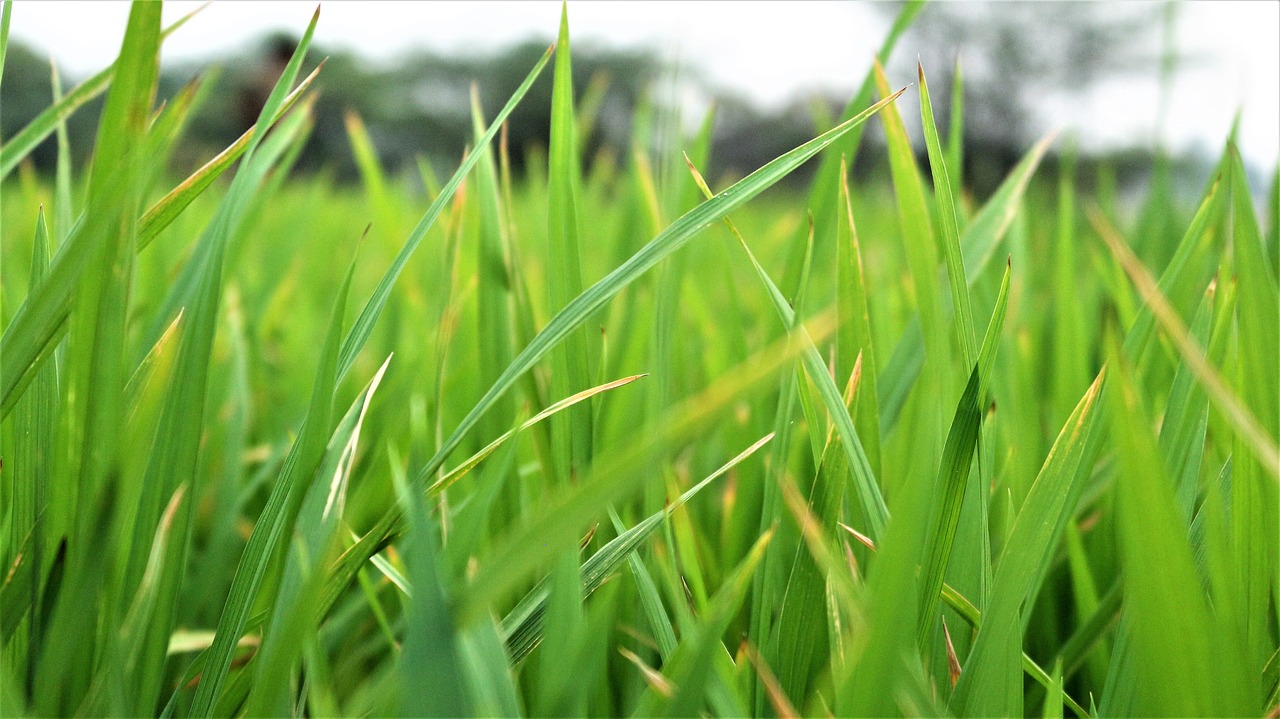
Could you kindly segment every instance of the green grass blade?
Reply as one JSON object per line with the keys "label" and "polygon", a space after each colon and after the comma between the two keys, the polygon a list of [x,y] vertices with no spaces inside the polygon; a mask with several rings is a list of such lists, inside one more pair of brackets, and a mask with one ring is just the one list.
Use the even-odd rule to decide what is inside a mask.
{"label": "green grass blade", "polygon": [[855,403],[851,410],[856,428],[865,448],[873,476],[882,477],[879,395],[877,380],[879,366],[872,338],[868,301],[868,291],[862,251],[854,221],[847,172],[842,170],[841,174],[836,256],[837,286],[837,303],[841,314],[837,340],[837,376],[851,376],[856,358],[861,357],[861,377]]}
{"label": "green grass blade", "polygon": [[[255,125],[247,130],[233,143],[203,165],[153,204],[140,218],[138,250],[143,250],[185,209],[242,156],[259,133],[259,127]],[[272,118],[271,125],[279,123],[283,118],[308,91],[322,68],[323,64],[311,73],[286,97]],[[300,115],[308,115],[312,100],[305,100]]]}
{"label": "green grass blade", "polygon": [[995,353],[1007,308],[1011,270],[1007,265],[993,315],[984,338],[980,356],[971,373],[966,388],[956,409],[944,448],[937,483],[941,499],[936,523],[932,529],[922,573],[920,592],[921,612],[918,629],[921,645],[926,645],[933,636],[937,621],[936,610],[946,568],[951,556],[964,498],[970,481],[970,471],[978,440],[979,426],[986,412],[986,399]]}
{"label": "green grass blade", "polygon": [[640,701],[638,714],[642,716],[693,716],[700,712],[712,676],[714,656],[724,651],[721,638],[733,616],[747,595],[751,585],[750,581],[773,535],[773,531],[766,531],[757,541],[745,559],[733,570],[712,600],[707,617],[697,628],[696,635],[682,643],[664,672],[675,689],[669,697],[650,691]]}
{"label": "green grass blade", "polygon": [[[580,253],[578,206],[579,161],[575,136],[574,104],[567,3],[562,10],[556,53],[551,113],[551,128],[548,169],[548,245],[547,280],[550,309],[562,309],[583,292],[583,280]],[[592,410],[589,401],[551,420],[551,433],[557,471],[565,478],[576,477],[584,471],[592,455]],[[552,365],[552,396],[564,396],[590,385],[588,362],[587,327],[581,326],[567,334],[561,345],[549,352]]]}
{"label": "green grass blade", "polygon": [[[480,239],[476,244],[477,289],[476,334],[482,382],[491,382],[499,376],[513,355],[514,328],[512,315],[516,280],[512,263],[511,244],[505,216],[495,153],[487,152],[480,157],[476,170],[477,231]],[[494,411],[494,420],[487,428],[486,435],[491,436],[505,429],[503,423],[515,412],[510,401],[498,403]],[[485,131],[477,86],[472,87],[472,126],[475,143],[481,142]]]}
{"label": "green grass blade", "polygon": [[918,64],[919,90],[923,128],[934,186],[935,206],[938,213],[944,259],[951,290],[952,302],[962,355],[965,365],[971,365],[977,358],[976,337],[968,288],[961,252],[957,216],[956,202],[953,193],[953,185],[944,156],[933,114],[927,83],[922,65]]}
{"label": "green grass blade", "polygon": [[[1174,498],[1132,376],[1114,342],[1109,363],[1118,367],[1110,398],[1112,428],[1119,464],[1116,498],[1121,549],[1125,572],[1125,613],[1129,620],[1128,650],[1133,653],[1134,712],[1164,715],[1243,715],[1260,709],[1250,692],[1241,647],[1232,647],[1227,641],[1231,634],[1217,630],[1199,583],[1187,541],[1186,522],[1179,519]],[[1215,667],[1211,675],[1202,668]]]}
{"label": "green grass blade", "polygon": [[[887,509],[846,405],[812,341],[806,339],[801,331],[801,340],[804,344],[802,357],[806,371],[817,390],[838,431],[839,437],[847,457],[861,506],[867,515],[873,539],[881,535],[888,519]],[[757,276],[765,287],[773,304],[785,327],[793,327],[796,322],[796,314],[758,261],[734,225],[724,218],[751,262]],[[695,167],[689,166],[702,186],[705,194],[711,193]]]}
{"label": "green grass blade", "polygon": [[5,0],[1,9],[0,7],[0,77],[3,73],[4,61],[7,53],[12,10],[12,0]]}
{"label": "green grass blade", "polygon": [[[938,244],[934,237],[922,182],[905,126],[896,107],[889,107],[880,115],[886,134],[892,179],[903,243],[914,289],[915,307],[920,316],[924,342],[924,367],[930,382],[926,399],[930,402],[940,402],[947,388],[944,360],[948,345],[942,305],[937,288]],[[925,473],[932,474],[935,470],[934,442],[941,439],[942,409],[934,413],[931,404],[924,414],[935,416],[937,426],[917,439],[917,455],[925,464]],[[882,70],[877,69],[876,82],[881,95],[887,95],[889,87]]]}
{"label": "green grass blade", "polygon": [[[441,190],[411,233],[358,316],[344,341],[339,362],[339,377],[344,377],[354,363],[356,356],[370,335],[390,296],[391,290],[414,252],[447,204],[452,200],[463,180],[478,161],[512,111],[528,91],[550,58],[554,45],[541,58],[496,117],[483,137],[463,161],[456,172]],[[433,473],[438,466],[425,474]]]}
{"label": "green grass blade", "polygon": [[[0,377],[0,416],[7,414],[34,370],[44,362],[51,345],[61,334],[72,296],[79,287],[84,273],[91,264],[93,253],[101,238],[96,226],[86,226],[83,219],[75,225],[65,243],[60,245],[48,277],[21,307],[5,329],[3,340],[6,358]],[[203,167],[150,208],[138,221],[136,251],[149,242],[243,153],[255,136],[249,131],[239,141]],[[161,320],[154,329],[155,337],[169,323]]]}
{"label": "green grass blade", "polygon": [[219,621],[214,643],[210,648],[205,670],[189,713],[193,717],[210,717],[230,665],[235,646],[245,628],[258,589],[265,579],[271,557],[280,538],[295,519],[306,489],[324,453],[337,378],[336,367],[344,308],[354,266],[354,262],[336,296],[329,328],[319,361],[308,411],[301,428],[243,553]]}
{"label": "green grass blade", "polygon": [[[13,451],[12,490],[9,496],[9,538],[2,566],[11,567],[18,559],[25,542],[27,559],[34,568],[42,567],[46,538],[44,515],[54,477],[52,473],[55,423],[58,411],[58,379],[55,367],[50,363],[41,369],[18,403],[14,419],[15,442]],[[42,210],[38,215],[33,244],[31,275],[31,285],[38,284],[48,269],[50,258],[50,237]],[[40,647],[41,619],[38,615],[38,586],[31,582],[28,609],[32,611],[27,648]],[[26,658],[20,649],[13,658],[15,666],[27,666]],[[21,619],[21,612],[15,611],[13,615]]]}
{"label": "green grass blade", "polygon": [[[554,316],[525,349],[519,354],[444,442],[438,451],[418,473],[419,480],[424,481],[435,473],[465,436],[504,392],[571,331],[639,276],[685,244],[701,231],[769,187],[853,127],[862,123],[900,95],[899,91],[843,124],[776,159],[680,218],[622,265],[581,294]],[[359,555],[370,556],[397,536],[396,523],[393,513],[385,516],[373,530],[368,543],[351,555],[346,568],[337,575],[344,587],[364,560]],[[363,342],[369,330],[362,330],[358,319],[343,348]],[[386,299],[381,283],[366,311]],[[396,275],[394,266],[384,277],[384,284]]]}
{"label": "green grass blade", "polygon": [[967,225],[959,240],[962,251],[962,258],[968,284],[972,286],[995,254],[1000,242],[1011,226],[1031,179],[1055,137],[1055,133],[1050,133],[1035,144],[1009,174],[984,206]]}
{"label": "green grass blade", "polygon": [[961,716],[1002,715],[1020,711],[1021,707],[1007,704],[1014,685],[1021,687],[1021,674],[1000,657],[1012,646],[1020,646],[1024,627],[1021,606],[1035,596],[1059,537],[1074,509],[1093,464],[1100,440],[1098,401],[1105,374],[1105,369],[1086,392],[1064,425],[1017,516],[997,566],[989,603],[972,649],[951,699],[951,708]]}
{"label": "green grass blade", "polygon": [[[847,161],[851,166],[856,160],[865,128],[856,128],[831,146],[830,151],[821,154],[819,167],[810,185],[808,205],[812,208],[815,226],[815,241],[820,263],[828,261],[827,247],[831,244],[837,218],[841,210],[830,190],[837,185],[841,161]],[[873,99],[876,87],[874,63],[887,64],[898,42],[926,4],[923,0],[910,0],[902,5],[877,51],[872,67],[868,69],[858,90],[848,101],[841,114],[841,123],[857,115]],[[798,241],[793,247],[783,285],[789,287],[795,284],[803,250]]]}
{"label": "green grass blade", "polygon": [[[770,434],[756,442],[678,497],[669,508],[649,516],[633,527],[621,533],[594,554],[581,566],[582,598],[590,596],[623,562],[635,552],[662,523],[669,513],[683,506],[715,480],[749,457],[774,437]],[[513,663],[518,663],[541,642],[544,616],[549,592],[544,582],[531,590],[503,620],[502,628]]]}
{"label": "green grass blade", "polygon": [[[0,181],[8,176],[24,158],[79,109],[105,91],[113,82],[117,68],[114,64],[83,82],[41,113],[0,147]],[[161,41],[175,31],[198,11],[198,9],[161,31]],[[7,47],[7,33],[10,2],[6,2],[4,20],[5,47]],[[3,65],[3,51],[0,49],[0,66]]]}
{"label": "green grass blade", "polygon": [[[776,372],[795,353],[784,344],[769,348],[715,382],[700,394],[690,398],[639,434],[643,439],[599,457],[590,477],[574,486],[554,493],[543,502],[544,510],[533,514],[512,530],[495,546],[489,562],[480,569],[471,583],[466,610],[467,616],[474,616],[517,584],[523,576],[535,570],[553,549],[557,537],[563,540],[576,536],[587,523],[587,518],[636,491],[643,480],[652,476],[646,470],[655,450],[679,438],[688,438],[710,418],[722,412],[745,391]],[[809,332],[822,337],[832,329],[827,321],[810,326]]]}
{"label": "green grass blade", "polygon": [[[1272,482],[1280,481],[1280,450],[1274,437],[1229,387],[1219,372],[1208,363],[1203,350],[1194,344],[1185,325],[1162,292],[1158,284],[1107,221],[1096,211],[1090,214],[1095,227],[1120,265],[1130,277],[1145,300],[1145,305],[1167,333],[1190,368],[1205,388],[1216,407],[1224,416],[1262,467],[1272,478]],[[1132,330],[1126,341],[1126,353],[1132,339],[1137,336]],[[1276,330],[1271,327],[1270,331],[1273,337]]]}
{"label": "green grass blade", "polygon": [[431,484],[428,488],[429,493],[437,494],[445,490],[471,471],[517,433],[526,430],[556,414],[601,393],[627,385],[648,375],[641,374],[612,381],[574,394],[549,406],[514,429],[510,430],[499,436],[475,454]]}

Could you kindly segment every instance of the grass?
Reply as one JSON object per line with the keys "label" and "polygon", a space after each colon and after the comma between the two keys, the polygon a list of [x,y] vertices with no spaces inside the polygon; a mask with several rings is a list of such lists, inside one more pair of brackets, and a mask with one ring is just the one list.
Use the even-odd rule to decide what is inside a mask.
{"label": "grass", "polygon": [[[289,172],[310,128],[315,73],[302,76],[315,17],[254,128],[188,178],[172,178],[165,166],[209,85],[197,81],[161,107],[154,96],[163,29],[158,4],[135,4],[116,64],[68,93],[0,148],[2,235],[0,481],[0,711],[5,715],[851,715],[1274,715],[1280,702],[1280,574],[1277,183],[1260,220],[1233,137],[1195,207],[1180,207],[1157,180],[1136,213],[1081,189],[1070,141],[1060,145],[1057,177],[1038,171],[1055,137],[1033,145],[992,198],[979,202],[961,184],[960,126],[936,127],[924,68],[899,92],[882,69],[921,4],[907,3],[843,117],[813,139],[736,182],[705,178],[711,117],[674,157],[650,157],[643,138],[680,131],[676,114],[643,109],[626,163],[580,156],[598,102],[573,96],[569,23],[504,108],[473,107],[475,142],[447,181],[388,176],[359,117],[346,122],[363,184],[350,188]],[[550,147],[531,177],[513,178],[502,123],[535,82],[554,84]],[[72,169],[62,123],[99,93],[107,95],[91,167]],[[889,161],[862,184],[847,172],[869,125],[884,127]],[[917,92],[927,161],[918,163],[896,97]],[[48,136],[59,139],[57,174],[46,181],[24,160]],[[818,165],[807,193],[773,187],[807,161]]]}

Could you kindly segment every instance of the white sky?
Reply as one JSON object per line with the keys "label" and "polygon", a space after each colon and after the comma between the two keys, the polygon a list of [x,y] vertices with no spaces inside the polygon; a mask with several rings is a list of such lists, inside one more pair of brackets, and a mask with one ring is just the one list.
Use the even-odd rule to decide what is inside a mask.
{"label": "white sky", "polygon": [[[569,4],[571,30],[577,44],[596,41],[627,47],[649,44],[698,68],[716,85],[741,92],[764,105],[777,106],[805,90],[826,89],[852,94],[887,26],[886,14],[864,4],[828,1],[748,2],[657,2],[581,0]],[[1242,152],[1264,168],[1272,168],[1280,155],[1280,1],[1184,2],[1179,10],[1178,39],[1180,50],[1205,57],[1207,62],[1181,72],[1173,96],[1168,140],[1174,150],[1201,146],[1215,152],[1225,138],[1236,110],[1243,107]],[[491,47],[535,37],[551,37],[558,27],[559,0],[394,2],[323,2],[316,41],[353,50],[372,59],[388,60],[419,45],[446,52]],[[11,34],[56,56],[64,73],[81,76],[107,65],[118,51],[129,7],[123,2],[40,2],[20,0],[14,6]],[[240,46],[272,29],[304,30],[316,2],[223,2],[213,3],[165,43],[165,59],[192,60]],[[1144,83],[1108,83],[1082,101],[1050,103],[1055,122],[1078,133],[1087,148],[1151,141],[1155,132],[1156,82]],[[195,1],[166,3],[166,24],[199,6]],[[903,43],[896,52],[904,56],[917,54]],[[905,84],[913,78],[890,78],[894,84]]]}

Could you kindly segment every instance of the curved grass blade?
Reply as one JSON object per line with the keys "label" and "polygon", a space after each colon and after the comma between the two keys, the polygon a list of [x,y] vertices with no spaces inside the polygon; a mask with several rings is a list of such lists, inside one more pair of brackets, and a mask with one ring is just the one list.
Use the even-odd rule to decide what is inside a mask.
{"label": "curved grass blade", "polygon": [[1203,350],[1194,343],[1184,323],[1172,307],[1157,283],[1102,214],[1095,208],[1091,208],[1090,218],[1095,228],[1144,298],[1146,305],[1176,346],[1187,365],[1206,389],[1212,401],[1274,481],[1280,482],[1280,447],[1250,410],[1239,399],[1208,361]]}
{"label": "curved grass blade", "polygon": [[837,235],[837,300],[841,316],[837,340],[837,376],[847,376],[853,373],[853,362],[860,361],[862,369],[855,404],[851,409],[859,436],[863,442],[873,476],[881,477],[881,441],[879,411],[878,366],[872,338],[867,298],[868,293],[863,266],[863,255],[853,216],[847,171],[842,169],[839,188],[840,200]]}
{"label": "curved grass blade", "polygon": [[963,395],[956,409],[944,448],[937,484],[941,495],[936,524],[932,528],[922,572],[920,591],[921,612],[918,627],[920,646],[925,647],[933,635],[936,621],[935,613],[947,565],[955,539],[967,487],[969,483],[973,457],[978,441],[980,424],[985,412],[987,392],[995,354],[1007,309],[1011,270],[1007,264],[992,318],[988,326],[978,361],[972,371]]}
{"label": "curved grass blade", "polygon": [[[0,180],[4,179],[10,172],[46,138],[79,109],[106,90],[113,82],[116,68],[114,64],[86,80],[66,94],[62,99],[44,110],[21,130],[0,147]],[[205,7],[201,6],[161,31],[162,41]],[[7,34],[10,2],[5,2],[4,31],[7,46]],[[3,64],[3,51],[0,51],[0,68]]]}
{"label": "curved grass blade", "polygon": [[575,394],[551,405],[516,428],[508,431],[498,437],[458,466],[430,485],[427,489],[429,493],[437,494],[445,490],[472,470],[501,446],[505,442],[519,432],[523,431],[559,412],[599,394],[631,383],[649,375],[640,374],[615,380]]}
{"label": "curved grass blade", "polygon": [[[749,457],[773,438],[772,432],[756,442],[688,490],[667,508],[648,517],[616,537],[599,550],[581,566],[582,598],[590,596],[660,525],[669,513],[686,504],[712,482]],[[502,630],[513,663],[518,663],[541,642],[543,619],[550,591],[545,580],[524,597],[502,621]]]}
{"label": "curved grass blade", "polygon": [[[138,252],[144,250],[185,208],[244,154],[258,133],[258,126],[254,125],[247,130],[233,143],[203,165],[153,204],[139,220]],[[308,91],[324,66],[323,61],[285,98],[271,120],[271,125],[278,123]],[[314,100],[314,95],[303,102],[300,114],[309,115]]]}
{"label": "curved grass blade", "polygon": [[1010,697],[1021,698],[1021,675],[1010,673],[1007,664],[1000,659],[1010,645],[1020,646],[1024,625],[1021,607],[1034,596],[1052,558],[1052,551],[1075,507],[1091,470],[1102,435],[1099,422],[1098,401],[1106,373],[1104,367],[1065,423],[1018,514],[997,567],[991,593],[982,624],[951,698],[951,708],[961,716],[1006,715],[1021,711],[1021,707],[1006,705]]}
{"label": "curved grass blade", "polygon": [[[800,325],[798,332],[804,345],[801,356],[807,373],[816,387],[826,409],[836,427],[852,473],[854,486],[869,522],[871,537],[881,537],[888,520],[888,510],[844,400],[829,373],[812,339],[808,338]],[[751,251],[745,240],[726,216],[724,220],[746,253],[785,326],[794,326],[797,320],[795,312]],[[690,169],[706,195],[711,193],[697,168],[690,165]],[[897,98],[896,94],[885,99]]]}
{"label": "curved grass blade", "polygon": [[[476,164],[510,114],[525,95],[549,60],[555,46],[551,46],[544,54],[493,121],[488,129],[436,197],[407,239],[352,326],[344,340],[338,363],[338,377],[342,378],[354,363],[356,356],[370,335],[390,296],[391,290],[412,255],[447,204],[452,200],[463,180]],[[444,463],[441,457],[441,462],[423,475],[429,476]]]}

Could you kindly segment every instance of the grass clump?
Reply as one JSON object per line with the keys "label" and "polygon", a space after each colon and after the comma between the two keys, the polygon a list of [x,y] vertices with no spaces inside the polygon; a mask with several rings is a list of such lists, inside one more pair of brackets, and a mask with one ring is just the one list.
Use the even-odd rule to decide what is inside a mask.
{"label": "grass clump", "polygon": [[[1079,193],[1068,150],[1055,183],[1036,175],[1054,137],[1033,146],[992,197],[979,203],[960,186],[961,132],[936,128],[923,67],[914,88],[895,92],[881,67],[920,4],[907,4],[845,116],[813,139],[721,189],[702,178],[713,122],[685,141],[685,158],[650,158],[643,148],[655,115],[642,112],[628,163],[583,162],[577,131],[594,120],[572,94],[569,24],[497,114],[473,101],[475,144],[444,185],[386,177],[358,116],[346,123],[363,182],[358,189],[289,174],[310,129],[314,74],[302,73],[317,13],[252,129],[189,178],[172,180],[164,168],[202,94],[199,82],[157,108],[160,5],[135,3],[118,59],[1,145],[0,454],[5,457],[0,520],[0,710],[15,715],[952,715],[1253,715],[1277,705],[1279,338],[1274,208],[1265,233],[1232,140],[1182,233],[1136,236],[1112,202]],[[535,82],[554,83],[547,177],[513,178],[501,128]],[[96,94],[107,93],[91,166],[75,176],[64,141],[52,186],[22,160]],[[851,184],[848,169],[869,122],[887,130],[887,183]],[[895,98],[917,92],[929,166],[918,164]],[[807,195],[767,190],[811,159],[819,165]],[[1154,184],[1150,206],[1171,203]]]}

